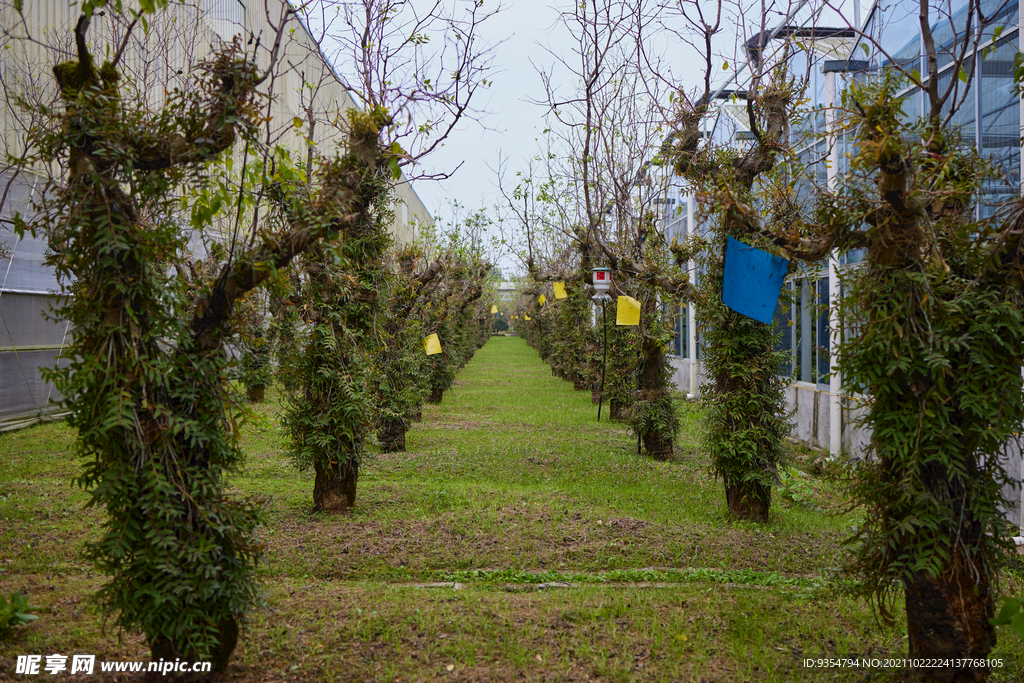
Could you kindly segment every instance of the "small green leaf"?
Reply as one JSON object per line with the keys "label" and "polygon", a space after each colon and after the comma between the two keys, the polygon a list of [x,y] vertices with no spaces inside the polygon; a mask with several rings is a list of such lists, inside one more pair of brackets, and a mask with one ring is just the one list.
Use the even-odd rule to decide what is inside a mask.
{"label": "small green leaf", "polygon": [[1017,599],[1009,598],[1004,601],[999,613],[995,618],[989,621],[994,625],[1004,625],[1009,624],[1012,617],[1020,612],[1020,603]]}
{"label": "small green leaf", "polygon": [[966,82],[968,77],[967,72],[962,64],[959,69],[958,76],[961,81]]}
{"label": "small green leaf", "polygon": [[1020,638],[1024,639],[1024,613],[1019,612],[1010,619],[1010,626]]}

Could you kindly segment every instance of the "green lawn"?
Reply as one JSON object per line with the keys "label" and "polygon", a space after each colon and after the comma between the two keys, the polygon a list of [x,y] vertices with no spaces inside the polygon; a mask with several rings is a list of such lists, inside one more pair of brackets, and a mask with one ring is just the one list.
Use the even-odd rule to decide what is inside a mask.
{"label": "green lawn", "polygon": [[[343,514],[314,514],[311,510],[312,475],[291,468],[278,422],[280,394],[272,390],[244,427],[247,467],[233,484],[241,492],[269,497],[262,576],[266,603],[253,617],[236,653],[230,680],[692,681],[900,680],[897,672],[803,668],[801,660],[820,656],[904,657],[905,632],[878,626],[867,604],[834,592],[831,577],[856,514],[829,514],[842,504],[842,485],[806,448],[794,454],[793,465],[807,473],[790,499],[777,494],[770,527],[727,521],[722,486],[711,477],[697,445],[699,409],[682,403],[684,429],[674,463],[656,463],[636,455],[636,442],[623,425],[596,420],[597,407],[550,371],[520,338],[495,337],[469,362],[440,406],[427,406],[408,438],[409,453],[373,456],[364,464],[355,511]],[[70,483],[76,472],[72,433],[61,423],[0,436],[0,592],[20,590],[46,611],[0,647],[0,680],[12,675],[16,654],[94,653],[107,660],[145,659],[149,653],[138,635],[103,631],[102,618],[90,611],[88,597],[100,583],[76,552],[102,521],[100,513],[80,508],[85,496]],[[1020,642],[1003,633],[996,653],[1011,666],[992,677],[997,681],[1023,680]],[[1017,573],[1004,580],[1004,589],[1021,591]]]}

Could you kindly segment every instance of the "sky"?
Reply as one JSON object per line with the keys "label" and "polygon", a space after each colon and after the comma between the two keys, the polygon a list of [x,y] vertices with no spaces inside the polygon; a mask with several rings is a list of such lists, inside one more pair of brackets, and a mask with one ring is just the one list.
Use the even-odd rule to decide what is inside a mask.
{"label": "sky", "polygon": [[[414,183],[414,190],[442,227],[464,214],[480,208],[490,208],[503,201],[498,185],[499,157],[507,160],[504,184],[508,190],[516,185],[515,171],[525,169],[527,161],[541,152],[548,108],[538,102],[546,98],[539,69],[555,74],[554,82],[560,93],[569,93],[574,86],[564,66],[558,64],[558,56],[569,60],[578,59],[571,53],[576,41],[561,21],[557,5],[566,6],[565,0],[503,0],[502,11],[484,26],[483,38],[495,48],[494,70],[489,78],[494,83],[475,104],[483,111],[478,120],[468,120],[450,136],[444,147],[424,161],[421,170],[428,173],[445,172],[453,174],[445,181],[420,180]],[[507,274],[519,268],[518,260],[497,254],[499,267]],[[461,212],[451,210],[452,199],[462,206]]]}
{"label": "sky", "polygon": [[507,155],[509,183],[514,186],[513,174],[542,149],[538,140],[545,127],[546,108],[529,101],[545,99],[542,82],[535,66],[550,68],[554,60],[544,46],[560,52],[571,40],[565,28],[559,24],[557,10],[534,0],[505,0],[504,9],[485,26],[483,37],[496,51],[492,75],[493,85],[482,93],[481,101],[475,103],[485,113],[476,120],[467,121],[456,130],[443,147],[423,162],[425,171],[452,173],[451,179],[441,181],[422,180],[413,184],[416,192],[431,213],[445,221],[450,219],[449,203],[453,198],[470,211],[491,206],[501,198],[497,185],[499,155]]}

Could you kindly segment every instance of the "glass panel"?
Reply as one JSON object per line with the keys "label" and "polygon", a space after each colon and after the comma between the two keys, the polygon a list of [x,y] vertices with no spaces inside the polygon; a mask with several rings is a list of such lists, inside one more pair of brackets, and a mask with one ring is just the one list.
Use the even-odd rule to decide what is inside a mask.
{"label": "glass panel", "polygon": [[[935,44],[939,69],[951,62],[957,54],[960,47],[960,42],[972,34],[977,36],[977,19],[976,15],[972,17],[969,12],[969,3],[965,0],[941,0],[937,2],[933,1],[930,12],[932,33]],[[969,17],[971,22],[970,32],[965,31]]]}
{"label": "glass panel", "polygon": [[874,28],[875,34],[880,36],[880,44],[884,54],[878,54],[874,65],[882,67],[889,66],[901,66],[911,70],[920,68],[918,63],[921,51],[920,42],[920,27],[917,3],[890,1],[881,8],[881,17]]}
{"label": "glass panel", "polygon": [[[808,143],[808,139],[813,132],[810,107],[805,105],[798,112],[798,117],[791,127],[790,131],[791,143],[798,148]],[[789,66],[792,74],[797,78],[814,77],[808,73],[808,58],[805,50],[793,45],[794,53]]]}
{"label": "glass panel", "polygon": [[817,370],[816,382],[821,383],[828,383],[830,374],[829,323],[829,277],[818,278],[817,304],[818,312],[816,328]]}
{"label": "glass panel", "polygon": [[810,280],[802,280],[797,283],[799,290],[799,301],[797,305],[797,315],[795,319],[797,326],[796,344],[798,375],[797,379],[803,382],[814,383],[814,327],[812,323],[814,316],[814,291]]}
{"label": "glass panel", "polygon": [[828,184],[828,168],[827,164],[828,158],[828,145],[827,141],[823,140],[817,144],[814,168],[815,174],[815,181],[818,188],[827,188]]}
{"label": "glass panel", "polygon": [[[952,106],[960,105],[950,121],[950,126],[959,128],[961,135],[961,144],[965,147],[973,147],[976,143],[976,94],[979,80],[975,77],[971,79],[969,90],[965,93],[964,82],[951,69],[939,76],[939,96],[946,92],[951,80],[955,78],[955,83],[953,91],[942,110],[943,115],[949,112]],[[968,60],[964,66],[965,70],[969,72],[974,69],[975,60]]]}
{"label": "glass panel", "polygon": [[1005,38],[981,60],[981,154],[1003,170],[1004,178],[986,179],[982,191],[982,216],[986,217],[992,213],[994,204],[1001,203],[1018,192],[1021,182],[1020,153],[1020,102],[1014,91],[1013,75],[1014,67],[1014,57],[1017,51],[1018,35],[1014,34]]}
{"label": "glass panel", "polygon": [[687,306],[682,305],[677,308],[676,325],[676,336],[674,342],[674,354],[681,357],[687,357],[687,351],[688,313]]}
{"label": "glass panel", "polygon": [[839,261],[840,265],[854,264],[862,262],[866,256],[866,249],[861,248],[851,250],[840,255]]}
{"label": "glass panel", "polygon": [[824,107],[827,105],[826,98],[826,79],[825,75],[822,71],[823,61],[819,54],[818,58],[812,66],[811,71],[811,77],[812,79],[810,84],[814,88],[808,91],[813,92],[813,99],[811,103],[815,108],[815,130],[818,135],[824,135],[827,131],[825,111]]}
{"label": "glass panel", "polygon": [[994,32],[997,28],[1002,28],[1005,34],[1015,27],[1018,21],[1018,7],[1019,3],[1015,0],[981,0],[981,13],[987,17],[992,16],[992,22],[983,30],[982,44],[992,39]]}
{"label": "glass panel", "polygon": [[793,185],[794,200],[798,206],[809,206],[813,203],[815,196],[814,188],[810,180],[809,173],[814,172],[815,168],[809,168],[816,154],[810,149],[806,149],[797,155],[797,163],[793,171],[796,175]]}
{"label": "glass panel", "polygon": [[[774,319],[775,331],[781,338],[775,350],[787,352],[784,358],[779,364],[779,374],[784,377],[791,378],[793,373],[793,343],[794,329],[791,324],[791,308],[790,304],[784,305],[781,300],[777,305]],[[792,283],[787,283],[786,288],[792,290]]]}
{"label": "glass panel", "polygon": [[922,115],[922,94],[920,88],[915,88],[902,98],[902,103],[901,110],[903,114],[902,120],[907,123],[915,121]]}
{"label": "glass panel", "polygon": [[720,112],[717,118],[712,135],[713,142],[718,145],[731,145],[734,141],[734,137],[737,127],[735,121],[729,116],[723,112]]}

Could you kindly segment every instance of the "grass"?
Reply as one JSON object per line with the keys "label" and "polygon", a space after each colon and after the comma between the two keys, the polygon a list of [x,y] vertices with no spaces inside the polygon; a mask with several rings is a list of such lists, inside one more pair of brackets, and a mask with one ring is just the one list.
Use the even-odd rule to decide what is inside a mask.
{"label": "grass", "polygon": [[[699,409],[680,402],[685,427],[671,463],[657,463],[636,455],[636,443],[624,425],[597,420],[590,396],[555,378],[520,338],[493,338],[466,367],[440,406],[425,406],[423,421],[408,434],[408,454],[373,454],[363,466],[356,509],[342,515],[311,512],[312,477],[291,467],[279,423],[282,396],[272,389],[242,430],[248,464],[231,484],[240,493],[267,496],[266,555],[259,568],[266,604],[253,615],[228,676],[239,681],[513,681],[704,681],[901,680],[898,671],[803,668],[802,659],[824,656],[904,657],[905,629],[879,626],[865,602],[834,592],[833,572],[858,513],[836,514],[842,486],[815,452],[794,447],[791,470],[766,527],[728,521],[720,482],[713,480],[698,446]],[[17,654],[94,653],[106,660],[147,659],[148,651],[139,635],[105,631],[88,598],[101,583],[75,551],[103,520],[97,511],[81,508],[87,496],[71,484],[77,470],[72,433],[61,423],[0,436],[0,592],[21,591],[45,611],[0,648],[0,680],[11,676]],[[1021,643],[1003,633],[994,655],[1008,663],[994,681],[1022,680]],[[1004,589],[1020,593],[1018,573],[1004,580]]]}

